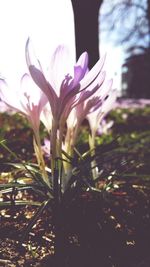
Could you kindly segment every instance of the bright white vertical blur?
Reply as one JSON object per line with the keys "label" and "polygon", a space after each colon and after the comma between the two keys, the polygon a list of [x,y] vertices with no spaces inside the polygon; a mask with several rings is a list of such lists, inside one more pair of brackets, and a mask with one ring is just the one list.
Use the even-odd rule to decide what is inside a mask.
{"label": "bright white vertical blur", "polygon": [[[123,59],[124,55],[121,45],[116,46],[114,42],[110,37],[110,35],[114,37],[115,35],[115,38],[117,34],[114,29],[111,34],[108,34],[107,28],[108,30],[109,28],[109,22],[106,18],[106,20],[103,19],[103,15],[109,10],[110,6],[110,4],[113,4],[113,1],[108,0],[104,0],[100,9],[99,30],[100,40],[99,51],[100,49],[100,54],[105,54],[106,52],[106,59],[105,68],[107,75],[109,78],[113,78],[113,88],[116,88],[118,92],[118,96],[121,96],[122,92],[121,93],[122,88],[121,73],[121,67],[123,63]],[[114,0],[114,2],[118,3],[118,0]]]}
{"label": "bright white vertical blur", "polygon": [[111,44],[112,43],[106,43],[102,40],[99,48],[101,52],[99,53],[103,54],[101,55],[106,54],[105,68],[108,79],[113,78],[113,88],[117,89],[118,93],[118,96],[121,96],[121,81],[122,83],[121,76],[121,66],[123,62],[123,55],[121,47],[116,47]]}
{"label": "bright white vertical blur", "polygon": [[74,55],[75,58],[75,45],[74,26],[73,13],[72,9],[71,0],[0,0],[0,6],[1,10],[0,19],[0,32],[1,36],[0,41],[0,74],[12,83],[16,83],[20,78],[23,73],[27,71],[25,59],[25,44],[28,37],[30,37],[35,50],[36,55],[40,60],[42,64],[47,66],[49,62],[52,51],[60,44],[66,44]]}

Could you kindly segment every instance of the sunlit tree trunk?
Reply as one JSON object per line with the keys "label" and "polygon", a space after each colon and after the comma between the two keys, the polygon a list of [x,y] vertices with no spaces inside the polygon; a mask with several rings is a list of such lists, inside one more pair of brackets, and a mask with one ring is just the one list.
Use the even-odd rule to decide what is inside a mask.
{"label": "sunlit tree trunk", "polygon": [[76,44],[77,54],[77,58],[79,58],[80,54],[86,50],[89,54],[89,58],[90,58],[89,62],[89,66],[90,68],[95,64],[99,57],[99,43],[98,36],[99,38],[98,29],[98,22],[99,10],[103,0],[72,0],[73,10],[74,10],[75,24]]}

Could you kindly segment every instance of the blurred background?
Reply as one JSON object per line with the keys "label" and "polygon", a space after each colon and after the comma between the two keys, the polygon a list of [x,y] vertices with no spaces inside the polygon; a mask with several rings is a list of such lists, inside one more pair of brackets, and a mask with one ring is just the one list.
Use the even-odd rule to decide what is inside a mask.
{"label": "blurred background", "polygon": [[75,57],[75,40],[74,33],[76,33],[76,49],[77,57],[85,50],[89,51],[90,61],[90,68],[94,65],[101,54],[107,53],[106,68],[108,76],[114,78],[114,85],[118,90],[118,96],[125,98],[150,98],[150,0],[54,0],[0,0],[1,11],[0,22],[0,30],[1,34],[0,47],[0,75],[15,85],[26,70],[27,72],[24,53],[25,43],[28,37],[31,37],[36,53],[44,65],[48,65],[50,56],[55,47],[61,43],[67,44]]}
{"label": "blurred background", "polygon": [[112,67],[114,65],[116,66],[114,71],[118,81],[118,88],[121,96],[125,97],[136,98],[150,98],[150,0],[104,0],[101,5],[100,10],[99,21],[100,46],[103,50],[106,46],[110,55]]}

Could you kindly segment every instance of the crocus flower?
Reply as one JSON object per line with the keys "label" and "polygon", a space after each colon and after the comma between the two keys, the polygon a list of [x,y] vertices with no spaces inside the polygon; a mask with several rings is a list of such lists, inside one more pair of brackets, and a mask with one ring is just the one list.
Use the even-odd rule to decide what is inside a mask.
{"label": "crocus flower", "polygon": [[[89,144],[91,151],[91,155],[94,156],[95,152],[95,138],[96,132],[99,127],[100,123],[106,114],[112,109],[117,96],[117,94],[116,90],[112,90],[112,80],[108,81],[103,85],[103,87],[102,91],[104,92],[103,94],[102,101],[99,106],[94,110],[91,112],[86,116],[89,122],[91,133],[91,135],[89,135]],[[95,161],[94,159],[91,163],[93,178],[94,179],[96,179],[98,175],[98,170],[96,166],[97,166]]]}
{"label": "crocus flower", "polygon": [[65,149],[68,154],[68,155],[73,156],[73,150],[76,143],[79,130],[80,127],[87,114],[95,108],[99,103],[99,98],[94,96],[82,102],[72,109],[68,117],[67,122],[67,130],[65,138]]}
{"label": "crocus flower", "polygon": [[109,85],[108,84],[105,86],[108,86],[110,91],[109,92],[107,98],[103,100],[103,102],[101,106],[93,112],[92,112],[87,115],[87,119],[88,119],[91,131],[91,134],[95,136],[95,134],[97,130],[99,127],[99,125],[102,120],[113,107],[115,103],[117,96],[117,92],[114,88],[114,90],[111,89],[112,85],[111,81]]}
{"label": "crocus flower", "polygon": [[16,111],[24,115],[28,120],[33,130],[34,134],[34,148],[39,166],[43,176],[43,178],[48,185],[49,185],[47,174],[45,170],[45,165],[42,153],[39,133],[40,117],[41,112],[43,108],[48,101],[47,97],[46,96],[36,85],[32,80],[28,74],[26,74],[22,77],[21,81],[21,85],[19,89],[15,89],[9,88],[5,80],[1,79],[0,80],[0,96],[2,100],[7,106]]}
{"label": "crocus flower", "polygon": [[40,119],[40,115],[43,108],[47,102],[47,98],[43,92],[37,87],[28,74],[26,74],[22,77],[21,81],[21,85],[20,88],[15,89],[9,88],[5,80],[1,79],[0,80],[0,97],[5,104],[12,109],[24,115],[28,120],[35,133],[39,129]]}
{"label": "crocus flower", "polygon": [[[35,82],[41,89],[45,94],[49,101],[53,118],[52,122],[51,139],[51,144],[52,162],[57,157],[61,157],[62,142],[65,123],[72,109],[77,105],[84,101],[97,91],[104,79],[104,75],[101,71],[105,60],[105,58],[100,59],[88,73],[88,54],[85,52],[82,54],[76,64],[73,62],[73,58],[69,54],[67,47],[63,46],[58,46],[51,58],[49,71],[47,76],[43,71],[40,62],[33,56],[31,44],[28,38],[26,45],[26,59],[29,70],[32,77]],[[58,129],[59,131],[59,138],[58,143],[56,139]],[[54,161],[52,164],[52,169],[54,169]]]}
{"label": "crocus flower", "polygon": [[[93,123],[96,123],[96,126],[99,125],[98,118],[96,115],[98,111],[98,115],[99,114],[101,109],[103,109],[103,105],[105,105],[105,100],[108,95],[110,92],[112,84],[112,80],[111,80],[107,82],[105,86],[103,86],[103,83],[95,93],[87,99],[79,104],[74,108],[73,108],[68,117],[67,122],[67,133],[66,137],[65,142],[66,147],[68,147],[67,152],[71,155],[74,146],[77,138],[79,128],[83,121],[88,115],[92,117],[93,121]],[[81,94],[80,98],[81,100],[84,93],[84,92],[81,92]],[[103,79],[101,75],[102,80],[103,82]],[[105,72],[104,75],[105,77]]]}
{"label": "crocus flower", "polygon": [[[86,99],[91,95],[98,89],[101,84],[101,72],[104,62],[104,58],[100,59],[94,67],[87,74],[88,68],[88,54],[85,52],[82,54],[76,64],[74,63],[72,58],[69,54],[67,47],[63,46],[58,46],[51,59],[49,71],[49,77],[47,78],[42,69],[39,61],[34,58],[31,52],[31,47],[29,39],[26,45],[26,59],[29,70],[32,77],[35,82],[41,89],[46,95],[49,101],[51,108],[53,119],[58,122],[61,120],[66,120],[72,108],[82,101]],[[79,93],[83,91],[85,92],[82,96],[82,100]]]}
{"label": "crocus flower", "polygon": [[114,121],[113,120],[107,121],[106,119],[102,119],[102,121],[101,121],[97,130],[97,134],[100,135],[104,134],[108,134],[109,131],[112,127],[114,123]]}

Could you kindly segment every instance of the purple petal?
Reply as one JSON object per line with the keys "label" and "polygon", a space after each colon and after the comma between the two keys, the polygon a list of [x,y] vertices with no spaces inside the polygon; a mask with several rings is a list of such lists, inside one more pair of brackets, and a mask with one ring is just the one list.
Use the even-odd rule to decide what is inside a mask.
{"label": "purple petal", "polygon": [[83,53],[82,53],[78,60],[76,64],[77,66],[81,66],[83,70],[84,68],[86,70],[88,66],[88,54],[89,53],[85,52]]}
{"label": "purple petal", "polygon": [[106,74],[107,73],[103,72],[101,74],[100,72],[96,80],[87,87],[87,89],[82,91],[82,95],[81,93],[76,99],[74,103],[73,107],[79,104],[84,101],[95,93],[101,86],[104,81]]}
{"label": "purple petal", "polygon": [[[51,104],[53,106],[56,96],[56,94],[52,87],[51,86],[46,80],[42,70],[40,62],[36,59],[31,43],[31,42],[29,38],[27,41],[25,50],[26,60],[31,76],[32,77],[34,81],[40,89],[44,92]],[[53,107],[52,108],[53,110]]]}
{"label": "purple petal", "polygon": [[[96,68],[98,72],[97,73],[96,71],[97,75],[90,83],[87,83],[87,87],[85,88],[81,88],[81,90],[79,90],[80,88],[78,87],[73,88],[68,94],[65,98],[64,100],[63,107],[67,104],[70,99],[72,99],[72,108],[84,101],[98,90],[103,82],[105,78],[106,74],[105,72],[100,72],[102,67],[104,63],[105,57],[102,61],[101,59],[101,65],[99,61],[97,64],[98,67]],[[85,94],[79,95],[79,94],[77,95],[78,92],[82,92],[80,91],[84,92],[85,92]],[[76,94],[76,98],[72,98],[75,96]],[[82,84],[82,80],[81,83],[78,85]],[[87,73],[86,77],[88,75]],[[81,96],[81,100],[80,98]]]}
{"label": "purple petal", "polygon": [[31,75],[34,81],[40,89],[44,92],[47,97],[49,101],[51,106],[51,107],[53,113],[57,104],[57,100],[58,98],[55,92],[49,83],[48,83],[43,74],[40,70],[36,69],[35,66],[30,66],[29,69]]}
{"label": "purple petal", "polygon": [[100,105],[101,103],[100,98],[96,96],[93,96],[92,98],[87,101],[85,111],[86,109],[86,113],[85,117],[86,117],[88,113],[89,113],[96,109],[96,107]]}
{"label": "purple petal", "polygon": [[75,66],[74,67],[74,79],[73,86],[75,86],[82,80],[86,73],[88,68],[88,55],[85,51],[80,57]]}
{"label": "purple petal", "polygon": [[117,96],[117,90],[111,90],[107,99],[101,103],[100,107],[97,109],[92,111],[94,112],[89,114],[88,113],[87,118],[88,120],[92,131],[92,129],[98,129],[99,125],[102,120],[107,114],[114,106]]}
{"label": "purple petal", "polygon": [[87,74],[80,83],[81,87],[81,89],[83,89],[87,88],[87,86],[91,84],[97,77],[101,71],[105,62],[105,56],[100,59],[98,61],[94,66]]}

